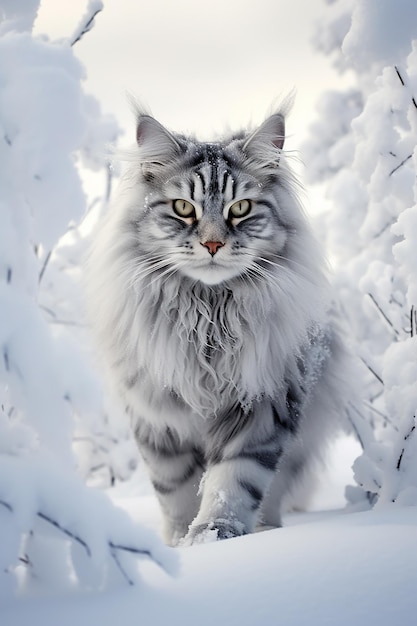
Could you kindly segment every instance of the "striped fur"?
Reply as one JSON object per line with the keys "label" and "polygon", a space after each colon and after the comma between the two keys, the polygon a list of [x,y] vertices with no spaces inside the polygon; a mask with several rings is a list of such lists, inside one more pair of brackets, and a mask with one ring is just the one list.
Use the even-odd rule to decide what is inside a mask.
{"label": "striped fur", "polygon": [[[328,436],[335,431],[344,401],[343,369],[346,357],[337,326],[328,310],[328,289],[321,256],[298,201],[294,181],[283,152],[284,115],[278,111],[253,133],[242,133],[209,144],[171,133],[149,115],[139,114],[137,144],[117,198],[96,237],[86,273],[91,315],[101,354],[109,372],[109,380],[128,407],[136,438],[164,515],[166,541],[171,544],[197,542],[214,533],[221,539],[252,532],[257,524],[280,525],[281,504],[299,480],[309,474],[313,461],[320,456]],[[248,200],[251,211],[240,218],[233,215],[232,205]],[[185,201],[193,214],[184,217],[175,213],[175,199]]]}

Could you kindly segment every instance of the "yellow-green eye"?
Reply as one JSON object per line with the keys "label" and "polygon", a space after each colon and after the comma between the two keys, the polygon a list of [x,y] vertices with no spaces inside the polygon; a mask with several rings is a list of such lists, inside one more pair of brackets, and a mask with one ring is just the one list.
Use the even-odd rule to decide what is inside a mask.
{"label": "yellow-green eye", "polygon": [[251,202],[246,199],[233,203],[229,210],[229,218],[241,218],[246,216],[250,213],[251,209]]}
{"label": "yellow-green eye", "polygon": [[173,208],[175,213],[179,216],[185,218],[195,218],[195,206],[186,200],[178,199],[173,202]]}

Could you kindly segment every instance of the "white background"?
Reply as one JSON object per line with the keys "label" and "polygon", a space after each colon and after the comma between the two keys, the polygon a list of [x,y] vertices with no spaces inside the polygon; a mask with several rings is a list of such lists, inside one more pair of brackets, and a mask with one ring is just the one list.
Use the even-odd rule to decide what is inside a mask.
{"label": "white background", "polygon": [[[148,2],[133,0],[105,0],[104,10],[97,16],[95,27],[76,46],[75,51],[87,68],[87,89],[100,99],[104,112],[114,113],[121,125],[133,139],[133,121],[125,95],[130,91],[165,124],[174,130],[195,132],[199,137],[208,138],[229,126],[233,129],[259,122],[269,113],[275,102],[295,88],[298,96],[286,131],[292,137],[290,149],[299,147],[314,113],[317,97],[325,89],[338,88],[343,80],[332,68],[328,59],[314,51],[311,42],[317,21],[333,8],[321,0],[153,0]],[[52,38],[68,37],[85,11],[87,0],[62,2],[43,0],[34,32],[47,34]]]}

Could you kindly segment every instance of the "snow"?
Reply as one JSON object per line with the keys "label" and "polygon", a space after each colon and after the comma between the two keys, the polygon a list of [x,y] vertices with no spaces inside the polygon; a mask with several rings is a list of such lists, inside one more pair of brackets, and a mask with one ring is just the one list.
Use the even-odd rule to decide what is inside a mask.
{"label": "snow", "polygon": [[[103,412],[102,393],[82,344],[85,337],[72,337],[64,332],[65,320],[57,317],[75,304],[69,293],[68,282],[61,281],[63,260],[67,275],[80,264],[81,242],[74,237],[70,254],[65,249],[69,230],[79,234],[80,220],[86,210],[86,200],[76,162],[78,158],[93,169],[106,167],[105,144],[118,136],[117,124],[108,116],[102,116],[99,104],[83,91],[84,68],[76,58],[68,41],[52,42],[43,37],[33,37],[30,32],[39,2],[27,2],[19,8],[3,2],[0,47],[0,154],[2,165],[0,176],[1,195],[0,274],[0,430],[2,436],[0,462],[0,597],[2,601],[18,593],[107,588],[134,582],[138,573],[134,567],[136,555],[144,554],[169,571],[177,560],[153,533],[135,524],[102,493],[87,487],[77,472],[72,446],[75,413]],[[78,309],[74,324],[82,327],[82,312]],[[98,11],[98,2],[91,2],[88,10]],[[71,253],[78,254],[76,263]]]}
{"label": "snow", "polygon": [[[406,626],[414,625],[417,608],[415,554],[417,547],[417,508],[394,508],[376,512],[310,514],[289,516],[286,527],[225,541],[176,549],[181,565],[178,573],[171,575],[145,562],[137,563],[142,577],[138,586],[99,593],[28,598],[10,602],[0,612],[2,626],[57,624],[64,626],[95,624],[110,626],[117,621],[127,626],[139,623],[156,625],[170,623],[186,626],[219,624],[242,626],[258,624],[284,624],[288,626],[342,626],[378,624],[384,626],[400,623]],[[135,518],[145,520],[149,499],[139,498],[128,505]]]}
{"label": "snow", "polygon": [[103,9],[103,2],[100,0],[88,0],[86,11],[72,35],[69,39],[72,45],[76,43],[88,32],[93,28],[94,24],[94,19],[97,14]]}
{"label": "snow", "polygon": [[415,336],[417,332],[415,310],[417,293],[416,270],[416,129],[417,111],[416,12],[415,3],[409,0],[399,3],[371,0],[338,0],[342,15],[351,14],[350,27],[347,33],[342,33],[332,17],[321,29],[330,32],[328,39],[339,37],[339,52],[335,53],[336,45],[322,49],[336,57],[339,66],[352,72],[353,84],[349,91],[323,94],[318,111],[319,118],[311,130],[315,138],[307,147],[308,168],[311,173],[310,180],[327,181],[328,209],[320,215],[320,225],[331,254],[344,313],[354,332],[357,349],[363,363],[365,406],[351,419],[358,434],[365,428],[364,453],[355,463],[355,476],[358,482],[380,506],[394,502],[416,503],[416,477],[417,473],[415,423],[417,403]]}
{"label": "snow", "polygon": [[[12,30],[17,32],[31,30],[38,12],[39,4],[39,0],[22,0],[18,3],[13,0],[2,0],[0,7],[0,17],[1,21],[5,20],[7,25],[6,32]],[[0,25],[0,36],[3,32],[1,24]]]}
{"label": "snow", "polygon": [[[368,626],[373,623],[385,626],[400,623],[406,626],[414,626],[417,607],[415,553],[417,546],[417,507],[388,506],[375,510],[355,511],[354,507],[344,509],[343,486],[353,478],[346,469],[358,452],[358,444],[351,439],[341,439],[335,447],[313,507],[315,512],[288,514],[284,520],[284,527],[234,539],[185,548],[167,549],[170,563],[166,571],[147,559],[139,559],[130,564],[129,574],[137,581],[133,587],[120,580],[103,591],[93,587],[85,571],[86,588],[81,592],[64,586],[65,577],[60,576],[56,546],[39,545],[39,549],[53,549],[55,566],[47,570],[51,587],[41,593],[34,587],[22,597],[9,596],[0,601],[0,623],[4,626],[59,624],[63,626],[100,624],[106,626],[119,622],[126,626],[139,624],[161,624],[245,626],[283,624],[287,626]],[[157,502],[140,468],[131,481],[120,484],[108,492],[118,509],[128,512],[133,523],[152,532],[160,528],[161,518]],[[108,515],[91,519],[91,530],[101,534],[109,520]]]}
{"label": "snow", "polygon": [[[72,36],[58,42],[31,35],[40,0],[0,0],[0,161],[0,523],[0,626],[57,624],[66,625],[162,624],[322,626],[416,624],[417,434],[415,420],[417,404],[417,274],[416,112],[417,76],[416,8],[413,0],[395,4],[384,0],[339,0],[341,9],[316,39],[317,46],[336,57],[337,66],[356,72],[356,82],[345,94],[333,91],[322,96],[307,155],[312,180],[327,184],[329,209],[320,211],[318,232],[329,244],[337,276],[336,283],[358,343],[358,353],[366,365],[358,374],[365,379],[369,412],[351,418],[364,449],[351,437],[336,442],[329,470],[321,475],[321,488],[308,513],[292,513],[284,518],[284,528],[223,541],[172,550],[160,541],[160,514],[122,411],[104,393],[94,367],[82,311],[80,262],[95,224],[105,207],[113,175],[105,149],[120,133],[113,117],[103,114],[96,99],[84,91],[85,68],[77,59],[71,42],[88,35],[103,2],[91,0]],[[102,195],[89,204],[79,175],[80,167],[102,173],[106,186]],[[352,485],[351,463],[358,485]]]}
{"label": "snow", "polygon": [[355,3],[355,9],[353,13],[351,27],[343,42],[343,52],[357,67],[364,68],[374,63],[382,67],[396,63],[401,56],[408,53],[409,42],[415,37],[416,12],[414,0],[401,0],[400,4],[387,0],[360,0]]}

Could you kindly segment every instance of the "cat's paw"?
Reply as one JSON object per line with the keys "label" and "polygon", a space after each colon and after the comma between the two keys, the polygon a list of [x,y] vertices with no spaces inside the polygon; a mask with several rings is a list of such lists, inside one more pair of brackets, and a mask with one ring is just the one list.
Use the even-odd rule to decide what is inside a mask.
{"label": "cat's paw", "polygon": [[218,519],[207,523],[191,525],[187,534],[180,543],[181,546],[187,546],[205,543],[209,543],[220,540],[227,539],[243,535],[247,532],[244,526],[241,522],[222,519]]}

